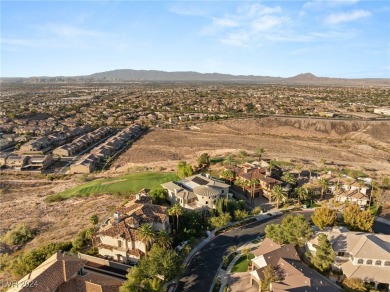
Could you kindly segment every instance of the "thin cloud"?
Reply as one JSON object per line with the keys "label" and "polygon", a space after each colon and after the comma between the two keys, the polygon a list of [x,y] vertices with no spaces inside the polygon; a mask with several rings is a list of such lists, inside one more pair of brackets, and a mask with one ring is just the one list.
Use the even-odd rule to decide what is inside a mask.
{"label": "thin cloud", "polygon": [[211,36],[217,36],[217,38],[221,43],[234,46],[244,47],[248,47],[252,45],[258,46],[258,41],[262,35],[268,32],[272,32],[276,33],[277,28],[289,22],[289,18],[283,14],[282,8],[279,6],[267,6],[259,4],[239,6],[235,13],[227,14],[222,17],[214,17],[212,23],[206,27],[202,29],[202,33]]}
{"label": "thin cloud", "polygon": [[177,4],[175,4],[168,7],[167,10],[172,13],[175,14],[183,16],[200,16],[204,17],[207,16],[206,11],[198,7],[192,7],[184,6]]}
{"label": "thin cloud", "polygon": [[306,9],[322,9],[328,7],[332,7],[348,5],[354,5],[360,1],[358,0],[312,0],[314,1],[309,1],[305,3],[304,2],[303,8]]}
{"label": "thin cloud", "polygon": [[236,21],[231,19],[225,18],[214,18],[213,25],[220,27],[235,27],[239,26],[239,23]]}
{"label": "thin cloud", "polygon": [[354,21],[363,18],[371,16],[371,12],[364,10],[355,10],[353,11],[341,13],[333,13],[327,16],[325,20],[326,25],[327,24],[331,24],[332,25],[347,22]]}
{"label": "thin cloud", "polygon": [[44,33],[54,34],[55,35],[59,37],[97,37],[105,35],[105,33],[93,30],[86,29],[81,27],[71,25],[63,24],[47,23],[49,24],[39,25],[41,26],[36,26],[36,29]]}

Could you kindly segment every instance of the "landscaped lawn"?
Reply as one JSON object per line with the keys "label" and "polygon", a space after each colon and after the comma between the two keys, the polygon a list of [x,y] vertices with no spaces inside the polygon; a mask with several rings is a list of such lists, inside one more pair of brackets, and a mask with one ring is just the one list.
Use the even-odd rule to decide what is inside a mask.
{"label": "landscaped lawn", "polygon": [[175,173],[153,172],[145,172],[143,173],[135,173],[111,178],[95,180],[75,187],[57,194],[52,195],[46,198],[46,202],[61,201],[73,197],[86,197],[92,195],[111,193],[122,193],[120,194],[128,193],[135,194],[144,188],[151,189],[158,187],[162,183],[178,179]]}
{"label": "landscaped lawn", "polygon": [[252,254],[248,254],[249,262],[246,255],[242,255],[236,262],[231,271],[232,272],[247,272],[248,270],[248,263],[250,263],[251,259],[252,259],[256,256]]}

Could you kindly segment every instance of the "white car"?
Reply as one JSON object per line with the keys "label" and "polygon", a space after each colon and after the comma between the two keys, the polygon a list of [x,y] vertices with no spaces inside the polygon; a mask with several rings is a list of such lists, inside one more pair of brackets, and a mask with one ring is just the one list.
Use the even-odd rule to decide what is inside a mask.
{"label": "white car", "polygon": [[188,241],[184,241],[176,247],[176,251],[181,252],[184,247],[184,246],[188,244]]}

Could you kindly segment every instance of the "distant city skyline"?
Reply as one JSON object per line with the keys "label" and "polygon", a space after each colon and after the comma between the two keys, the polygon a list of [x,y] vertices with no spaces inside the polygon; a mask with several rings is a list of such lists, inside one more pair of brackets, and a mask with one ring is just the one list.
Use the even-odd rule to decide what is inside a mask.
{"label": "distant city skyline", "polygon": [[120,69],[175,71],[194,71],[202,73],[224,73],[228,74],[290,77],[302,73],[309,72],[318,76],[352,78],[390,78],[390,3],[386,1],[333,0],[279,1],[214,1],[6,1],[1,1],[1,77],[64,76],[88,75],[93,73]]}

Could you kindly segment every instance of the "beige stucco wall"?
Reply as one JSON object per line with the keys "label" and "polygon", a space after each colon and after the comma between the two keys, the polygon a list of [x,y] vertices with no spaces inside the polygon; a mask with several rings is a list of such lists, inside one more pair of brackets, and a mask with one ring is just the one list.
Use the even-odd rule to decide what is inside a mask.
{"label": "beige stucco wall", "polygon": [[83,173],[90,173],[94,170],[89,168],[91,167],[84,165],[71,165],[70,168],[70,174]]}

